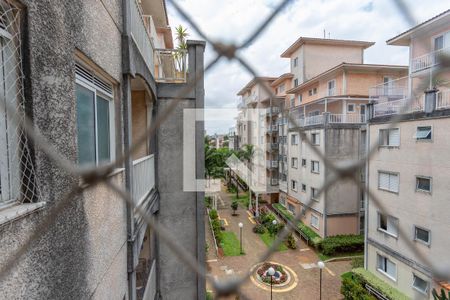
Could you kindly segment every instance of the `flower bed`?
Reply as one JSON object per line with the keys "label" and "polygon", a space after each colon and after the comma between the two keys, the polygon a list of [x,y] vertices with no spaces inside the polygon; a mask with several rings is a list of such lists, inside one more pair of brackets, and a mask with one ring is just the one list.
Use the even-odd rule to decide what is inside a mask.
{"label": "flower bed", "polygon": [[[270,263],[266,262],[256,270],[258,280],[266,284],[271,284],[271,281],[273,286],[281,286],[289,283],[290,279],[290,275],[285,271],[281,265],[273,263]],[[275,275],[271,276],[267,274],[270,267],[272,267],[275,271]]]}

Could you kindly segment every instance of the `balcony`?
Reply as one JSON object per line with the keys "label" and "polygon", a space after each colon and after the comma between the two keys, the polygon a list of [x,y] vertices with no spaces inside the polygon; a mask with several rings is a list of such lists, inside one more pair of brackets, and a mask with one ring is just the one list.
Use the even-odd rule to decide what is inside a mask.
{"label": "balcony", "polygon": [[156,46],[158,39],[155,26],[152,17],[148,15],[144,15],[141,7],[137,0],[132,0],[130,8],[131,32],[131,37],[136,45],[146,65],[154,77],[156,81],[163,82],[179,83],[186,82],[187,66],[187,52],[183,50],[165,49],[156,49]]}
{"label": "balcony", "polygon": [[266,114],[264,115],[270,115],[270,114],[274,115],[278,115],[280,112],[280,108],[278,107],[268,107],[270,108],[262,109],[260,110],[262,111],[261,113],[262,115]]}
{"label": "balcony", "polygon": [[353,124],[366,123],[366,117],[365,115],[355,114],[330,114],[329,117],[329,123],[331,124],[335,124],[339,123],[344,124]]}
{"label": "balcony", "polygon": [[278,125],[269,125],[266,130],[267,133],[278,133]]}
{"label": "balcony", "polygon": [[450,56],[450,47],[440,49],[412,59],[411,64],[411,71],[412,73],[421,71],[437,65],[440,63],[440,58],[444,55],[448,56],[449,54]]}
{"label": "balcony", "polygon": [[133,194],[133,199],[138,207],[144,201],[155,186],[155,174],[154,155],[149,155],[133,161],[133,184],[132,188]]}
{"label": "balcony", "polygon": [[329,124],[362,124],[366,123],[366,116],[359,114],[341,114],[321,113],[323,114],[313,116],[305,117],[301,116],[294,119],[296,123],[290,123],[289,128],[293,128],[311,126],[324,124],[328,123]]}
{"label": "balcony", "polygon": [[409,113],[417,111],[422,111],[424,107],[423,105],[424,101],[422,96],[418,99],[404,98],[404,99],[393,101],[384,102],[373,105],[374,111],[374,117],[391,115],[405,113]]}
{"label": "balcony", "polygon": [[276,160],[267,160],[266,163],[266,167],[270,169],[277,168],[278,168],[278,161]]}
{"label": "balcony", "polygon": [[409,77],[403,77],[391,81],[374,86],[369,89],[369,96],[372,100],[385,101],[390,101],[402,99],[408,96],[408,83]]}
{"label": "balcony", "polygon": [[450,108],[450,90],[441,90],[437,92],[436,103],[436,109],[446,109]]}
{"label": "balcony", "polygon": [[245,106],[248,106],[249,104],[256,103],[257,101],[257,96],[255,95],[251,95],[249,96],[243,97],[242,100],[245,104]]}
{"label": "balcony", "polygon": [[277,143],[267,143],[266,146],[266,150],[270,152],[270,151],[274,151],[278,150],[279,146],[279,144]]}

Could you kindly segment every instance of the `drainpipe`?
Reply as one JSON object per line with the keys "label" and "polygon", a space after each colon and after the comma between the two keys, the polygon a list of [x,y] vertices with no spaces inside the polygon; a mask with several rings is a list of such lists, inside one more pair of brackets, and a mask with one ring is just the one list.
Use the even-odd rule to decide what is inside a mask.
{"label": "drainpipe", "polygon": [[[324,114],[323,112],[324,120],[324,149],[325,157],[327,154],[327,141],[329,122],[330,118],[330,114],[329,112],[325,112]],[[324,203],[323,214],[324,226],[324,238],[327,237],[327,191],[323,191]],[[324,171],[323,173],[325,178],[324,183],[326,180],[326,176],[327,172],[325,164],[324,165]]]}
{"label": "drainpipe", "polygon": [[[369,181],[369,159],[366,159],[365,168],[365,187],[366,189],[364,195],[364,204],[365,208],[364,215],[364,267],[367,271],[368,267],[368,236],[369,214],[369,201],[368,197]],[[366,146],[365,157],[367,157],[368,151],[370,147],[370,120],[373,116],[373,104],[368,104],[369,109],[366,112]]]}
{"label": "drainpipe", "polygon": [[[123,14],[123,34],[122,39],[123,55],[122,64],[123,74],[122,93],[123,125],[123,150],[128,152],[132,144],[132,130],[131,125],[132,121],[131,106],[131,65],[129,47],[131,31],[130,8],[130,0],[123,0],[122,4]],[[135,237],[134,218],[134,212],[131,206],[127,204],[126,206],[127,226],[127,261],[128,283],[128,296],[130,300],[136,300],[136,277],[135,266],[137,261],[134,241]],[[132,170],[133,164],[131,155],[124,160],[125,174],[125,188],[133,196],[132,185]]]}

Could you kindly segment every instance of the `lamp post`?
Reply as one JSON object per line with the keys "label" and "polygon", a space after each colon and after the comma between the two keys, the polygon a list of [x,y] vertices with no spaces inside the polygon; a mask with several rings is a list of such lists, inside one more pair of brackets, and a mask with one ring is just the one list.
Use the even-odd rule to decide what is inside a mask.
{"label": "lamp post", "polygon": [[273,227],[272,228],[271,232],[272,236],[275,236],[276,234],[275,230],[276,231],[277,220],[275,218],[272,222]]}
{"label": "lamp post", "polygon": [[237,225],[239,226],[240,234],[240,254],[243,254],[242,239],[243,223],[241,222]]}
{"label": "lamp post", "polygon": [[273,267],[269,267],[269,270],[268,268],[267,273],[270,277],[271,294],[269,295],[271,295],[270,299],[272,300],[272,291],[273,277],[275,274],[275,269]]}
{"label": "lamp post", "polygon": [[323,261],[319,261],[317,264],[318,267],[320,271],[320,283],[319,300],[323,299],[321,298],[322,292],[322,271],[324,267],[325,269],[325,265]]}

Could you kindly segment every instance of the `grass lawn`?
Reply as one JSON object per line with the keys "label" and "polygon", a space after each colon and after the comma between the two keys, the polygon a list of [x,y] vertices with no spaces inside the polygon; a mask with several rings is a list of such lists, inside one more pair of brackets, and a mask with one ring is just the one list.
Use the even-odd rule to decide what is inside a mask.
{"label": "grass lawn", "polygon": [[364,254],[364,252],[362,250],[361,252],[345,253],[338,253],[330,256],[320,253],[318,253],[319,259],[323,261],[325,261],[332,258],[346,257],[357,256],[363,256]]}
{"label": "grass lawn", "polygon": [[227,231],[223,231],[222,234],[222,246],[224,253],[225,256],[237,256],[242,255],[240,252],[240,245],[239,241],[234,232]]}
{"label": "grass lawn", "polygon": [[[267,232],[263,233],[265,234],[259,234],[260,237],[265,244],[269,247],[273,244],[274,241],[276,236],[272,236]],[[287,246],[283,243],[281,243],[278,248],[277,251],[283,251],[288,250]]]}
{"label": "grass lawn", "polygon": [[233,194],[232,198],[232,202],[233,201],[237,200],[242,207],[243,205],[243,208],[248,208],[249,202],[248,193],[244,193],[240,192],[239,194],[239,198],[236,198],[236,194]]}

